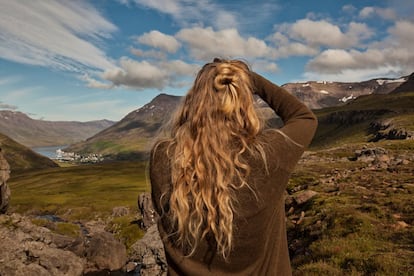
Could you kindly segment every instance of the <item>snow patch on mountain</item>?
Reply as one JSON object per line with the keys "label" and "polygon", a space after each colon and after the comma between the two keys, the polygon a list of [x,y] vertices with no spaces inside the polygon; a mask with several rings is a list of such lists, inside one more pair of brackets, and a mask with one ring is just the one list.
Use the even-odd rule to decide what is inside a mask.
{"label": "snow patch on mountain", "polygon": [[378,79],[376,80],[379,85],[381,85],[389,83],[399,83],[404,82],[407,80],[404,78],[401,78],[397,79]]}

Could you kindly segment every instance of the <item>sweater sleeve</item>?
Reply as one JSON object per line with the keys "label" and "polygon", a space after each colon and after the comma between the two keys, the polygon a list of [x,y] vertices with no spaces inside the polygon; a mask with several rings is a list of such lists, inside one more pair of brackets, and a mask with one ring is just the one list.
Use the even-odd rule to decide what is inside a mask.
{"label": "sweater sleeve", "polygon": [[294,96],[286,90],[273,83],[256,73],[252,72],[252,78],[254,86],[254,92],[262,98],[275,112],[283,120],[284,125],[280,130],[281,134],[292,141],[295,144],[301,147],[306,148],[310,143],[315,133],[317,125],[317,121],[316,117],[311,110]]}
{"label": "sweater sleeve", "polygon": [[165,196],[169,189],[170,177],[169,179],[170,173],[169,162],[166,153],[168,147],[167,142],[158,142],[151,150],[149,166],[149,174],[151,186],[151,195],[154,208],[156,212],[161,216],[166,206],[163,206],[166,202],[161,199]]}

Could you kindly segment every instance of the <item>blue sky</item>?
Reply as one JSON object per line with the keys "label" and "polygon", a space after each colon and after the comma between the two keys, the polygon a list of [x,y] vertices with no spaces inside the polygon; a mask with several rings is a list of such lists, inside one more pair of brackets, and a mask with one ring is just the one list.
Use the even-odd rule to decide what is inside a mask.
{"label": "blue sky", "polygon": [[214,57],[235,58],[246,60],[252,68],[279,85],[289,82],[311,80],[359,81],[380,77],[398,77],[412,73],[414,69],[414,0],[358,0],[352,1],[312,0],[269,1],[245,0],[232,1],[204,0],[102,0],[98,1],[16,0],[0,0],[0,108],[24,112],[33,118],[55,121],[84,121],[104,119],[120,120],[128,113],[146,104],[159,93],[183,95],[187,92],[198,69]]}

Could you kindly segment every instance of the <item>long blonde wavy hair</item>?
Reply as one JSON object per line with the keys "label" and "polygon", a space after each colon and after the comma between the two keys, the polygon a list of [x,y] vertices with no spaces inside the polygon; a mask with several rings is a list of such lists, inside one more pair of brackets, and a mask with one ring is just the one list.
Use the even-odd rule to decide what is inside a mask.
{"label": "long blonde wavy hair", "polygon": [[256,138],[263,128],[254,106],[252,82],[248,66],[243,61],[214,59],[214,62],[206,64],[199,72],[192,87],[186,96],[182,106],[172,127],[172,142],[169,150],[172,163],[172,188],[169,207],[173,225],[178,242],[190,250],[188,255],[193,254],[200,241],[208,236],[215,239],[216,250],[226,259],[232,249],[234,208],[236,201],[235,192],[238,188],[248,185],[246,179],[251,169],[242,157],[245,152],[258,153],[264,158],[263,152]]}

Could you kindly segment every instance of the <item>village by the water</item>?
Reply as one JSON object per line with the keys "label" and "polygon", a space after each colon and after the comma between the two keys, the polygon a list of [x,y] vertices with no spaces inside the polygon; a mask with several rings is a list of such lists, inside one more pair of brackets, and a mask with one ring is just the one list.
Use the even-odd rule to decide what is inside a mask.
{"label": "village by the water", "polygon": [[96,163],[101,162],[105,159],[102,154],[91,153],[89,154],[80,154],[73,152],[66,152],[61,149],[57,149],[56,152],[56,156],[54,159],[61,162],[66,162],[87,163]]}

